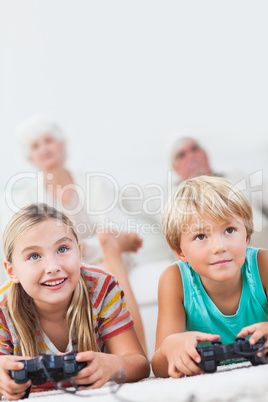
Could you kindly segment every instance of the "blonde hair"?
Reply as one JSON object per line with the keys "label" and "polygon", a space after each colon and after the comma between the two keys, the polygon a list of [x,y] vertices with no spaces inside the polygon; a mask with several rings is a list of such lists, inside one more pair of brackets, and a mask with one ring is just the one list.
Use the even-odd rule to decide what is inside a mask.
{"label": "blonde hair", "polygon": [[250,204],[243,194],[233,185],[227,180],[223,178],[205,175],[186,180],[179,185],[177,189],[168,201],[163,217],[163,232],[170,247],[175,251],[180,251],[180,242],[181,234],[192,218],[197,217],[201,218],[205,215],[215,221],[221,221],[228,220],[231,216],[236,215],[242,219],[247,232],[247,237],[249,240],[253,231],[253,216]]}
{"label": "blonde hair", "polygon": [[[38,321],[38,317],[33,300],[25,291],[20,283],[12,283],[7,299],[7,309],[12,321],[21,347],[22,355],[27,355],[33,357],[39,355],[36,337],[36,330],[35,326]],[[66,313],[66,318],[71,338],[77,340],[78,344],[78,350],[83,351],[92,350],[97,351],[98,349],[94,331],[90,293],[84,278],[81,274],[77,286],[73,293],[72,298]],[[8,262],[12,264],[12,256],[16,240],[32,227],[37,224],[52,219],[64,224],[71,231],[78,244],[78,238],[72,223],[66,215],[45,204],[32,204],[23,208],[11,218],[4,232],[3,239],[4,252]]]}

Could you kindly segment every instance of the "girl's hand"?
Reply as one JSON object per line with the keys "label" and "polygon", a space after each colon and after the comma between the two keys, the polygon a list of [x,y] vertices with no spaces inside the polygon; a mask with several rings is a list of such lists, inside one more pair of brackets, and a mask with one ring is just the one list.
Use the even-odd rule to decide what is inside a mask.
{"label": "girl's hand", "polygon": [[195,331],[191,332],[178,333],[170,335],[165,339],[160,348],[162,354],[166,356],[168,363],[168,374],[170,377],[177,378],[183,377],[185,375],[191,376],[203,373],[202,369],[195,363],[201,363],[201,358],[199,354],[196,349],[199,342],[209,342],[216,340],[221,337],[218,335],[209,334]]}
{"label": "girl's hand", "polygon": [[[264,345],[266,347],[268,347],[268,322],[261,322],[243,328],[237,335],[237,337],[247,337],[248,335],[252,335],[249,339],[249,344],[254,345],[259,339],[263,337],[267,339]],[[263,354],[261,353],[256,354],[260,357]]]}
{"label": "girl's hand", "polygon": [[99,388],[102,386],[114,376],[116,372],[115,364],[113,364],[113,355],[108,354],[99,352],[88,351],[86,352],[78,353],[76,357],[77,362],[87,362],[87,366],[80,371],[76,377],[73,377],[74,381],[79,385],[81,385],[78,390]]}
{"label": "girl's hand", "polygon": [[[27,383],[21,384],[16,384],[14,380],[10,376],[9,372],[12,370],[20,370],[24,368],[24,364],[17,360],[23,360],[21,356],[6,355],[4,356],[0,356],[0,394],[9,400],[17,400],[21,399],[24,395],[26,390],[31,384],[30,379]],[[24,360],[29,359],[28,357],[23,357]]]}

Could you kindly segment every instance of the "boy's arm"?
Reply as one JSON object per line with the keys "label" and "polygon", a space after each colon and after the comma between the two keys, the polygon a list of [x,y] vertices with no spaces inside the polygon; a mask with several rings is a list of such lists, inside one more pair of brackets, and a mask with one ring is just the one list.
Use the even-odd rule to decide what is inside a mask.
{"label": "boy's arm", "polygon": [[[256,323],[243,328],[237,335],[238,337],[241,336],[246,337],[250,334],[249,342],[252,344],[256,343],[261,337],[268,338],[268,322],[259,322],[261,323]],[[267,297],[268,287],[268,250],[264,249],[258,250],[257,259],[258,267],[260,276],[264,291]]]}
{"label": "boy's arm", "polygon": [[159,307],[156,342],[156,349],[152,361],[152,368],[156,376],[161,377],[166,377],[170,376],[175,378],[179,378],[185,375],[194,375],[199,374],[203,371],[195,364],[201,361],[200,356],[196,349],[198,342],[203,341],[211,342],[213,340],[219,339],[219,335],[208,334],[196,331],[185,332],[186,315],[184,307],[184,296],[182,280],[179,268],[176,263],[165,270],[159,280],[159,289],[158,293]]}
{"label": "boy's arm", "polygon": [[163,377],[168,377],[168,362],[166,356],[162,354],[161,346],[166,338],[170,335],[185,332],[185,321],[186,317],[183,302],[183,287],[182,280],[179,268],[176,263],[166,269],[162,274],[159,281],[158,292],[158,316],[155,352],[152,361],[152,368],[156,376]]}
{"label": "boy's arm", "polygon": [[257,258],[258,267],[261,280],[266,296],[268,295],[268,250],[264,249],[262,249],[258,251]]}

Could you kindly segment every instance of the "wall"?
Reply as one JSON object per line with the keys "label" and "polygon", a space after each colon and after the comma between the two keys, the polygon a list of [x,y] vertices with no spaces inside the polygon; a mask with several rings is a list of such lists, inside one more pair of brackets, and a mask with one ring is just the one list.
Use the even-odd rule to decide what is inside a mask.
{"label": "wall", "polygon": [[34,114],[42,113],[54,117],[65,130],[69,141],[69,165],[85,170],[104,171],[114,176],[120,184],[133,182],[142,184],[164,180],[167,167],[167,149],[172,140],[183,134],[196,135],[208,149],[215,171],[241,170],[248,174],[263,168],[267,179],[267,157],[268,55],[267,45],[268,27],[266,21],[268,6],[266,1],[178,1],[138,0],[134,1],[46,0],[1,0],[0,5],[0,128],[2,143],[0,150],[0,184],[2,188],[11,176],[22,170],[30,170],[31,166],[22,158],[16,142],[15,132],[17,124]]}

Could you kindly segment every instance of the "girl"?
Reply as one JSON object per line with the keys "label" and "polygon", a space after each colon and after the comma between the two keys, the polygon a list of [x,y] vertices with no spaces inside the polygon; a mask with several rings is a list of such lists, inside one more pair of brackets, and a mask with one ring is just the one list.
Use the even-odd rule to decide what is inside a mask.
{"label": "girl", "polygon": [[159,283],[159,310],[155,353],[152,360],[152,367],[155,374],[162,377],[170,376],[177,378],[186,375],[201,374],[201,369],[194,363],[200,363],[200,357],[196,349],[198,342],[210,342],[221,337],[222,343],[233,343],[236,337],[252,335],[249,340],[252,345],[262,337],[268,337],[268,306],[267,302],[268,282],[268,250],[259,250],[248,246],[253,229],[251,206],[244,196],[227,180],[215,177],[201,176],[181,183],[166,209],[163,221],[164,231],[167,241],[180,260],[168,267],[163,273]]}
{"label": "girl", "polygon": [[78,353],[76,361],[87,362],[87,366],[73,379],[79,384],[92,384],[87,388],[98,388],[110,380],[119,369],[125,370],[127,381],[136,381],[149,375],[149,363],[139,343],[133,328],[133,322],[127,309],[123,293],[114,277],[100,268],[81,265],[81,248],[71,221],[63,214],[45,204],[32,204],[16,213],[5,229],[3,242],[6,259],[4,264],[11,281],[1,286],[0,294],[0,393],[10,400],[21,399],[31,383],[17,384],[9,377],[9,370],[21,370],[24,366],[18,360],[46,354],[55,354],[73,352]]}

